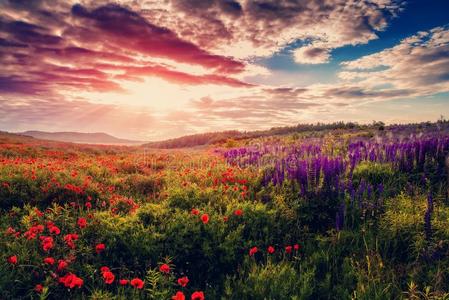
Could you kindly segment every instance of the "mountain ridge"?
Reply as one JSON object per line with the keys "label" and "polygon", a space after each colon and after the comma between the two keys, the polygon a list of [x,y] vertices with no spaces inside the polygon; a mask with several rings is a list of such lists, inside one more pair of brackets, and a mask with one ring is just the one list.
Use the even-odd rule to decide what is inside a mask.
{"label": "mountain ridge", "polygon": [[137,145],[144,144],[146,141],[141,141],[126,139],[118,138],[109,134],[102,132],[94,132],[90,133],[69,131],[54,132],[50,132],[34,130],[22,132],[16,132],[16,134],[33,137],[33,138],[65,142],[79,143],[100,144],[110,144]]}

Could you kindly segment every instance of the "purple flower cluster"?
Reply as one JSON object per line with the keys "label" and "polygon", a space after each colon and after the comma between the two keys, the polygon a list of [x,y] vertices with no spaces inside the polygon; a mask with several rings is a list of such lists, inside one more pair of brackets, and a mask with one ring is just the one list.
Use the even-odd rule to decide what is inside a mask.
{"label": "purple flower cluster", "polygon": [[[329,147],[323,139],[305,139],[294,145],[285,145],[278,143],[230,149],[223,153],[228,163],[242,167],[260,168],[262,173],[262,185],[278,187],[286,183],[292,183],[298,187],[299,196],[304,199],[315,199],[320,198],[335,199],[342,205],[336,206],[336,229],[340,230],[344,224],[345,210],[355,209],[364,214],[368,211],[373,211],[382,206],[382,197],[385,187],[381,184],[375,186],[362,180],[353,183],[353,172],[358,165],[363,162],[389,163],[395,170],[406,173],[427,173],[427,169],[437,171],[439,175],[445,173],[445,160],[449,150],[449,136],[435,133],[430,133],[420,136],[412,135],[407,137],[359,138],[350,140],[347,144],[339,141]],[[431,209],[426,214],[426,225],[430,234],[430,221]],[[345,199],[350,199],[346,206]]]}
{"label": "purple flower cluster", "polygon": [[274,186],[281,185],[286,179],[295,180],[300,184],[302,193],[306,193],[309,189],[326,188],[339,189],[341,181],[345,177],[350,179],[356,166],[365,161],[383,163],[391,163],[394,167],[403,172],[420,171],[425,171],[426,164],[441,166],[444,170],[444,162],[449,149],[449,136],[426,136],[418,137],[414,136],[407,139],[385,139],[380,141],[373,139],[353,141],[346,146],[337,145],[329,153],[340,153],[336,155],[329,154],[323,150],[322,141],[305,140],[301,144],[293,145],[269,144],[265,145],[231,149],[223,153],[228,163],[242,167],[269,167],[264,174],[263,184],[267,185],[271,182]]}

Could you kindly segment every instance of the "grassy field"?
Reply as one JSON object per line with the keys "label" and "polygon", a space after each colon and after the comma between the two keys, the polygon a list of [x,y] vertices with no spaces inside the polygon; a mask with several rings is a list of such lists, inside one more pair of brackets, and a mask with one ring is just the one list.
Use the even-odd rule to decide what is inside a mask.
{"label": "grassy field", "polygon": [[449,299],[449,220],[448,177],[449,129],[432,124],[427,127],[411,126],[313,131],[224,141],[198,148],[163,150],[134,147],[80,145],[45,141],[5,134],[0,136],[0,299],[333,299]]}

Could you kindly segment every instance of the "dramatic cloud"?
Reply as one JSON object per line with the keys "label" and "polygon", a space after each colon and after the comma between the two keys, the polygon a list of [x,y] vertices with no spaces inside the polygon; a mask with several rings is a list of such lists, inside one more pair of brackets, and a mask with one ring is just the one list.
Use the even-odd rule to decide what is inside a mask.
{"label": "dramatic cloud", "polygon": [[[80,5],[61,2],[52,7],[51,2],[37,1],[27,5],[21,1],[5,1],[0,4],[2,11],[0,18],[0,61],[2,68],[0,75],[0,92],[5,93],[51,95],[58,91],[69,89],[87,91],[125,92],[123,81],[142,81],[144,77],[158,77],[170,82],[185,85],[227,85],[233,87],[247,87],[251,85],[228,75],[242,73],[245,69],[245,63],[226,56],[212,54],[192,43],[179,38],[173,31],[153,24],[132,10],[113,4],[104,5],[94,8],[90,8]],[[182,64],[203,68],[201,74],[193,74],[177,69]]]}
{"label": "dramatic cloud", "polygon": [[313,42],[313,47],[327,50],[347,45],[352,45],[364,43],[377,37],[376,32],[384,29],[387,25],[389,20],[396,15],[405,1],[387,0],[372,0],[356,1],[338,0],[330,1],[314,0],[308,1],[296,0],[248,0],[244,1],[218,0],[205,1],[201,0],[176,0],[167,2],[157,1],[150,2],[145,5],[145,17],[154,22],[171,29],[179,35],[213,51],[224,51],[236,57],[268,56],[283,48],[288,44],[298,40],[308,40]]}
{"label": "dramatic cloud", "polygon": [[237,73],[243,70],[244,64],[227,57],[211,54],[192,43],[182,40],[173,32],[166,28],[157,26],[152,24],[138,14],[120,6],[111,4],[97,8],[91,11],[76,3],[72,8],[72,13],[79,26],[73,29],[72,35],[78,34],[83,41],[88,42],[95,36],[102,36],[107,42],[115,46],[119,46],[123,50],[128,50],[137,54],[167,58],[180,62],[192,64],[197,64],[207,68],[215,69],[227,73]]}
{"label": "dramatic cloud", "polygon": [[403,40],[396,46],[371,55],[365,56],[353,61],[343,62],[344,71],[340,73],[340,77],[345,80],[365,89],[370,89],[376,92],[381,91],[388,96],[424,96],[449,91],[449,27],[438,27],[428,31],[419,33]]}

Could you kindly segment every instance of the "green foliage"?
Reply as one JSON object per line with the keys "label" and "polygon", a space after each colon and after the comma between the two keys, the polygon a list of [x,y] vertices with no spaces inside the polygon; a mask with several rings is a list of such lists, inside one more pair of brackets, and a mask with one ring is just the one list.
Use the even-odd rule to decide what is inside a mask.
{"label": "green foliage", "polygon": [[174,284],[173,284],[175,277],[171,274],[163,274],[155,268],[147,270],[146,279],[146,290],[148,293],[148,299],[155,299],[153,300],[162,299],[169,299],[172,294],[174,294]]}
{"label": "green foliage", "polygon": [[154,176],[137,174],[133,174],[126,177],[124,184],[120,186],[124,193],[130,195],[135,195],[138,197],[147,198],[145,197],[153,196],[159,192],[163,184],[162,180]]}
{"label": "green foliage", "polygon": [[118,299],[111,292],[100,290],[93,290],[91,295],[89,296],[89,300],[113,300]]}
{"label": "green foliage", "polygon": [[246,261],[245,269],[239,273],[239,276],[230,276],[226,279],[224,292],[221,299],[268,299],[272,300],[277,299],[311,299],[313,288],[312,284],[314,275],[313,272],[299,272],[294,265],[288,262],[274,263],[269,261],[265,264],[257,264],[252,261],[250,262]]}
{"label": "green foliage", "polygon": [[[430,159],[422,163],[422,169],[403,173],[392,163],[361,163],[354,170],[352,177],[355,188],[363,181],[374,186],[381,184],[386,188],[383,196],[360,194],[363,207],[351,202],[351,196],[314,191],[304,195],[296,182],[289,180],[278,186],[262,184],[264,172],[272,170],[271,166],[241,168],[228,165],[215,153],[197,150],[147,153],[154,163],[150,166],[139,160],[139,149],[108,149],[96,147],[56,149],[43,145],[0,149],[0,155],[5,162],[0,167],[0,299],[170,299],[179,290],[189,299],[194,291],[204,291],[208,299],[449,299],[449,208],[443,194],[448,178],[441,175],[442,162]],[[310,133],[311,126],[303,125],[291,128],[274,128],[270,132],[292,134],[288,136],[260,137],[275,143],[293,144],[308,136],[319,137],[323,142],[323,151],[330,155],[346,155],[347,145],[353,137],[385,134],[375,129],[382,124],[373,124],[363,130],[352,130],[360,125],[336,123],[332,126],[318,125],[319,131]],[[426,239],[424,231],[424,217],[427,210],[427,194],[430,190],[434,196],[434,206],[430,219],[432,235]],[[83,279],[83,287],[69,289],[57,280],[70,272]],[[65,270],[59,272],[56,265],[44,264],[43,259],[50,256],[58,260],[63,259],[70,262]],[[141,278],[145,282],[142,289],[118,284],[119,279]],[[335,231],[336,213],[343,202],[345,206],[343,229]],[[45,227],[35,238],[27,239],[23,234],[37,224]],[[113,284],[106,284],[100,269],[108,266],[115,277]],[[219,142],[227,141],[229,146],[257,141],[241,140],[232,134]],[[52,236],[55,246],[47,251],[42,248],[41,236]],[[78,235],[74,248],[67,245],[64,236],[74,233]],[[190,279],[186,287],[180,286],[176,280],[184,275]],[[60,234],[51,233],[48,226],[49,220],[61,230]],[[171,265],[168,274],[159,270],[162,263]],[[12,255],[19,257],[16,265],[7,261]],[[96,244],[105,244],[105,249],[97,253]],[[78,224],[80,217],[87,221],[86,228]],[[259,250],[250,257],[249,249],[256,246]],[[213,135],[204,137],[206,143],[212,142]],[[43,289],[40,294],[34,289],[40,283]],[[275,247],[274,253],[267,252],[269,246]],[[196,143],[195,137],[185,143]]]}
{"label": "green foliage", "polygon": [[383,163],[366,162],[362,162],[356,166],[353,172],[353,181],[356,185],[363,181],[377,187],[381,183],[384,187],[384,191],[387,196],[395,195],[403,189],[407,181],[407,176],[396,171],[391,164]]}

